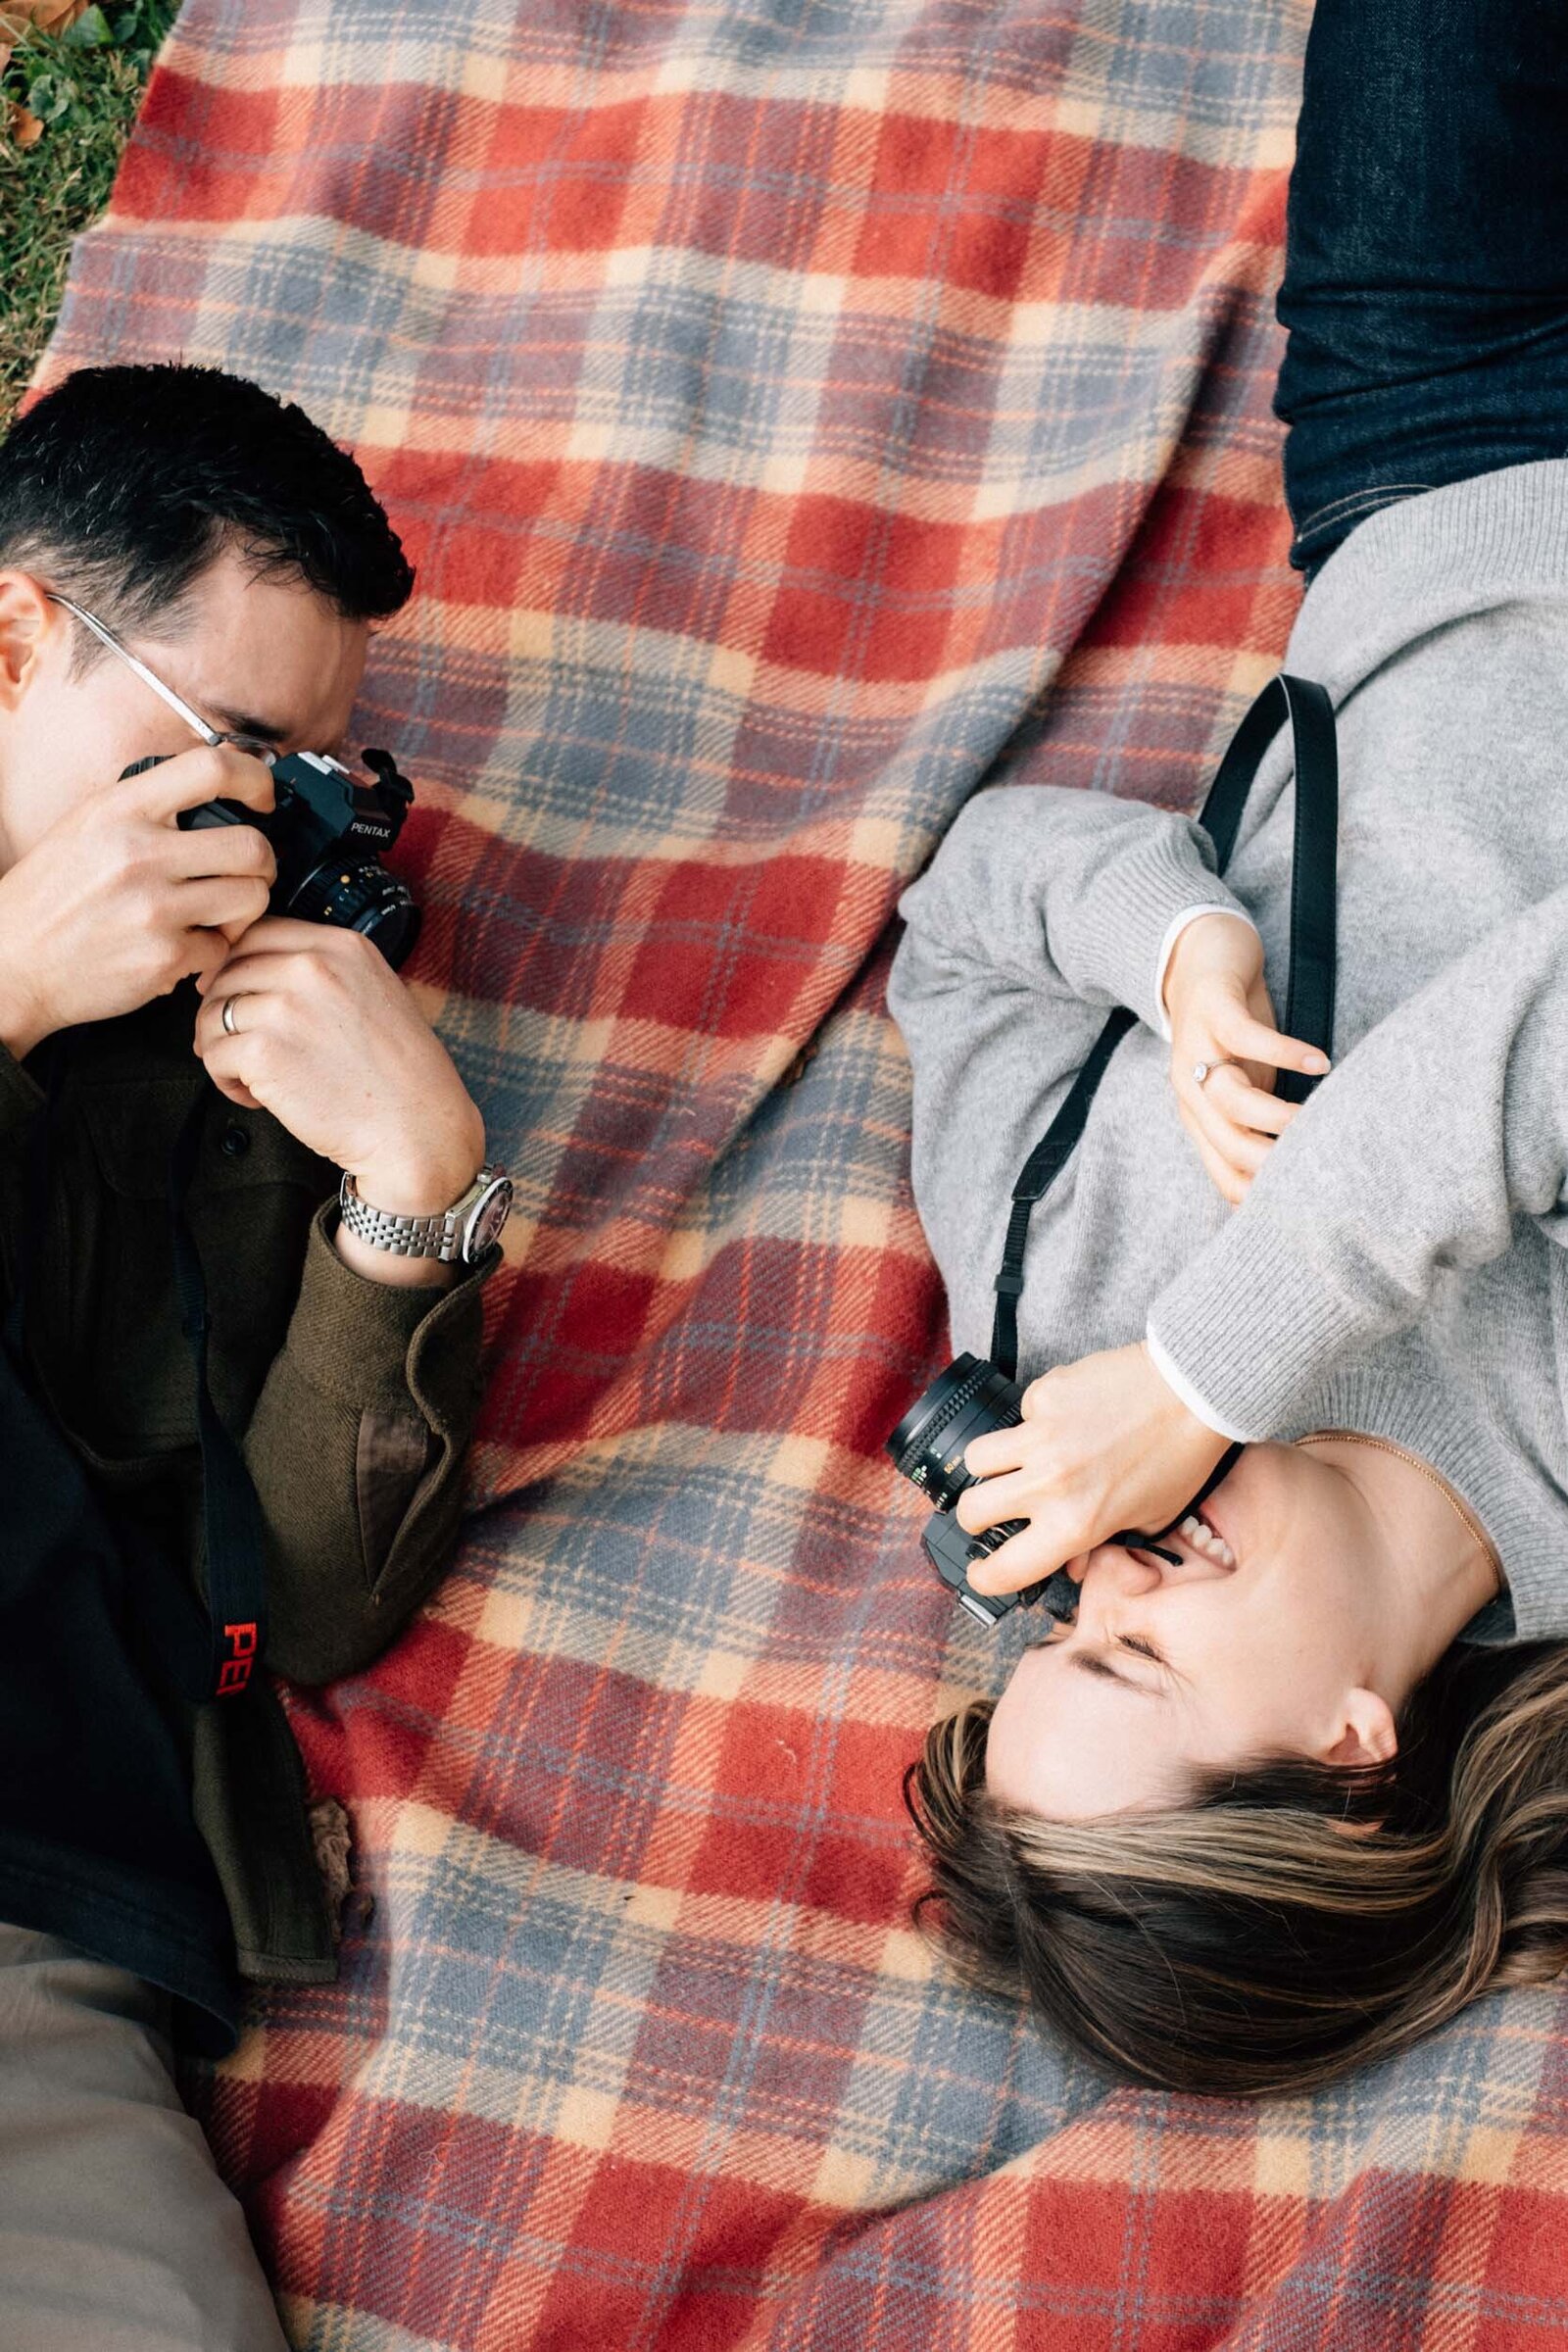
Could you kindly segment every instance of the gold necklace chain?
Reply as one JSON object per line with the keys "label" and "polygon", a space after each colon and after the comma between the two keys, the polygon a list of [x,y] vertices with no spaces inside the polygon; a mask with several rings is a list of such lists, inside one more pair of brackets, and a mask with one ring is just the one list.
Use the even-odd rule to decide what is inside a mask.
{"label": "gold necklace chain", "polygon": [[1500,1593],[1509,1590],[1500,1560],[1484,1527],[1466,1502],[1428,1461],[1392,1441],[1366,1433],[1345,1429],[1331,1429],[1311,1433],[1295,1442],[1302,1446],[1331,1442],[1358,1444],[1383,1451],[1404,1462],[1440,1492],[1479,1546],[1496,1577]]}

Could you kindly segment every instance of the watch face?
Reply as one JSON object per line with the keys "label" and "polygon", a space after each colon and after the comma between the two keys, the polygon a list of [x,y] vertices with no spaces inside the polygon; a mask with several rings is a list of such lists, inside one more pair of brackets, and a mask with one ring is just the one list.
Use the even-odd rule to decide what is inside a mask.
{"label": "watch face", "polygon": [[514,1189],[509,1178],[500,1175],[481,1195],[470,1214],[464,1240],[464,1257],[471,1263],[498,1241],[510,1214]]}

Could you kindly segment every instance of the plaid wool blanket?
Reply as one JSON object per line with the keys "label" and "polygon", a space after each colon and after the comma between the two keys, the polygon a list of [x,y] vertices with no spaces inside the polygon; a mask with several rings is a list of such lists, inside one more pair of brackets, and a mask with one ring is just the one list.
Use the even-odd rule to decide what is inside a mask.
{"label": "plaid wool blanket", "polygon": [[82,240],[43,381],[77,364],[187,356],[258,377],[356,448],[418,563],[419,596],[374,647],[358,739],[395,744],[421,788],[406,858],[431,913],[413,974],[519,1183],[506,1270],[491,1287],[491,1383],[466,1539],[450,1577],[373,1674],[293,1703],[314,1781],[350,1803],[373,1913],[351,1933],[336,1988],[265,2000],[236,2057],[198,2091],[222,2166],[241,2187],[296,2343],[322,2352],[1036,2352],[1334,2346],[1496,2352],[1560,2340],[1568,2132],[1562,2004],[1544,1995],[1489,2003],[1416,2056],[1312,2102],[1253,2110],[1119,2091],[936,1969],[907,1918],[919,1878],[898,1782],[930,1718],[1000,1673],[998,1647],[935,1588],[880,1440],[944,1355],[941,1300],[907,1193],[908,1071],[882,996],[894,903],[969,792],[1004,772],[1192,805],[1228,729],[1275,662],[1295,609],[1269,398],[1279,349],[1271,315],[1306,11],[1286,0],[187,0],[103,223]]}

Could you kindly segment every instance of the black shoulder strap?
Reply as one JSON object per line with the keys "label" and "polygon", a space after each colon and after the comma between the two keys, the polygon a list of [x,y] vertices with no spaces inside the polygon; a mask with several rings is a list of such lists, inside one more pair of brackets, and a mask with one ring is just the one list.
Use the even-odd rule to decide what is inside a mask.
{"label": "black shoulder strap", "polygon": [[[1233,850],[1245,805],[1263,755],[1288,716],[1292,724],[1297,795],[1291,906],[1290,973],[1284,1030],[1329,1052],[1332,1046],[1337,942],[1338,759],[1333,702],[1322,686],[1282,672],[1270,680],[1242,719],[1224,755],[1199,817],[1215,849],[1217,870],[1223,875]],[[1017,1366],[1017,1301],[1022,1292],[1028,1230],[1033,1207],[1053,1184],[1083,1133],[1092,1102],[1112,1055],[1137,1017],[1121,1006],[1111,1013],[1048,1129],[1027,1159],[1014,1187],[1002,1263],[995,1285],[997,1301],[989,1358],[1010,1379]],[[1303,1101],[1317,1080],[1282,1071],[1276,1089],[1288,1102]]]}
{"label": "black shoulder strap", "polygon": [[[1296,791],[1289,974],[1283,1031],[1332,1054],[1337,957],[1337,871],[1339,786],[1336,726],[1332,701],[1322,685],[1282,675],[1277,682],[1286,691],[1294,738]],[[1303,1102],[1319,1080],[1292,1071],[1281,1071],[1275,1089],[1286,1102]]]}
{"label": "black shoulder strap", "polygon": [[1017,1365],[1017,1301],[1022,1293],[1028,1230],[1033,1207],[1053,1184],[1082,1135],[1091,1105],[1111,1055],[1138,1017],[1128,1008],[1118,1007],[1107,1019],[1053,1121],[1031,1152],[1014,1187],[1002,1265],[994,1285],[997,1297],[989,1359],[1011,1380]]}
{"label": "black shoulder strap", "polygon": [[212,1088],[204,1083],[183,1124],[171,1153],[169,1189],[175,1282],[182,1326],[192,1355],[202,1465],[205,1558],[210,1643],[206,1697],[235,1696],[248,1686],[266,1641],[266,1582],[264,1529],[259,1498],[238,1444],[218,1412],[211,1391],[208,1362],[210,1320],[204,1272],[185,1213],[185,1201],[196,1171]]}
{"label": "black shoulder strap", "polygon": [[[265,1563],[261,1507],[239,1447],[217,1412],[208,1378],[208,1318],[205,1278],[183,1210],[213,1092],[204,1082],[170,1157],[170,1192],[175,1278],[182,1325],[192,1352],[203,1477],[208,1605],[205,1643],[200,1613],[187,1587],[143,1588],[140,1601],[148,1626],[156,1627],[170,1679],[193,1701],[235,1694],[248,1685],[265,1642]],[[24,1326],[39,1246],[46,1229],[55,1147],[73,1040],[67,1031],[51,1039],[44,1050],[45,1100],[28,1142],[24,1172],[25,1206],[11,1300],[0,1333],[20,1379],[27,1383]]]}

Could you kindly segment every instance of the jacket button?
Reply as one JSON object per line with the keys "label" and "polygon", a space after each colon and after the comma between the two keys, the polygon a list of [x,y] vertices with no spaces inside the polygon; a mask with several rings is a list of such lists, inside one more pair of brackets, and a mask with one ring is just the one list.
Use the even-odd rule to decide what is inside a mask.
{"label": "jacket button", "polygon": [[220,1149],[227,1156],[238,1157],[243,1155],[250,1150],[251,1138],[247,1129],[234,1122],[226,1127],[220,1139]]}

